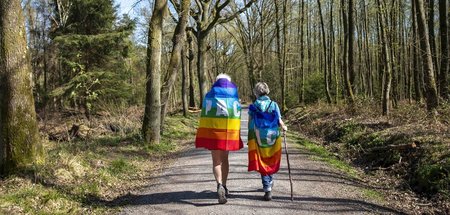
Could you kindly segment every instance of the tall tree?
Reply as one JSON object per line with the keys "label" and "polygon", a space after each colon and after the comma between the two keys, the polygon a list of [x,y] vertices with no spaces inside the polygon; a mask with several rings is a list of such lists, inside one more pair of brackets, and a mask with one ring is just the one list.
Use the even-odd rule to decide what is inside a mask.
{"label": "tall tree", "polygon": [[[71,101],[72,105],[76,108],[80,106],[84,109],[86,115],[89,119],[89,114],[97,100],[120,102],[130,98],[131,85],[127,82],[129,75],[128,71],[125,67],[125,63],[131,44],[129,37],[134,28],[134,21],[126,16],[119,20],[116,14],[116,9],[113,0],[73,0],[66,7],[65,0],[54,1],[54,14],[53,23],[54,27],[51,36],[52,41],[58,48],[58,56],[60,68],[56,68],[61,71],[59,81],[59,86],[51,94],[56,98],[61,98]],[[58,10],[68,10],[67,15]]]}
{"label": "tall tree", "polygon": [[323,66],[324,72],[324,82],[325,92],[328,104],[329,103],[331,103],[330,84],[329,82],[328,71],[330,67],[329,68],[329,63],[331,63],[327,60],[332,58],[327,54],[327,44],[326,42],[327,40],[325,32],[325,26],[324,22],[323,17],[320,0],[317,0],[319,12],[321,27],[322,36],[323,54],[325,60],[324,61],[324,68]]}
{"label": "tall tree", "polygon": [[429,41],[431,52],[433,62],[433,66],[435,74],[438,74],[437,71],[438,66],[437,61],[436,41],[435,36],[435,27],[434,29],[435,23],[435,1],[433,0],[427,0],[427,9],[428,7],[427,19],[426,19],[428,23]]}
{"label": "tall tree", "polygon": [[173,86],[176,80],[177,74],[178,69],[179,71],[179,65],[181,61],[182,55],[181,51],[184,45],[186,36],[186,31],[187,23],[189,16],[189,11],[191,0],[182,0],[181,4],[174,0],[171,1],[178,13],[179,18],[178,19],[174,34],[173,33],[172,41],[173,45],[170,59],[169,64],[161,91],[161,123],[163,123],[167,112],[169,98],[173,90]]}
{"label": "tall tree", "polygon": [[448,11],[448,0],[439,0],[439,13],[440,33],[441,55],[441,62],[439,80],[439,91],[441,97],[447,100],[450,98],[448,74],[449,70],[449,46],[448,42],[449,38],[448,33],[447,15]]}
{"label": "tall tree", "polygon": [[0,3],[0,174],[8,173],[18,167],[23,167],[32,163],[38,154],[38,150],[40,145],[34,102],[32,91],[31,70],[31,62],[27,46],[24,19],[20,1],[12,0],[2,0]]}
{"label": "tall tree", "polygon": [[189,107],[196,108],[195,99],[194,84],[195,86],[194,79],[194,72],[193,67],[194,69],[193,62],[193,61],[195,57],[193,45],[193,41],[192,34],[189,30],[189,32],[187,32],[188,54],[188,63],[189,83]]}
{"label": "tall tree", "polygon": [[412,20],[412,31],[413,36],[412,41],[413,39],[412,46],[412,59],[414,78],[414,98],[417,103],[420,103],[422,98],[421,82],[419,65],[418,62],[419,58],[418,57],[419,48],[417,47],[419,46],[418,37],[417,16],[415,15],[416,13],[416,5],[413,1],[412,6],[411,14]]}
{"label": "tall tree", "polygon": [[426,23],[424,4],[423,0],[414,0],[416,8],[416,13],[420,44],[420,51],[423,62],[424,68],[425,93],[426,97],[427,109],[433,114],[439,103],[438,98],[435,80],[434,73],[433,63],[430,45],[429,41],[429,37],[428,29]]}
{"label": "tall tree", "polygon": [[354,39],[355,31],[354,8],[353,10],[354,6],[353,0],[348,0],[348,71],[349,81],[350,87],[349,85],[349,90],[351,89],[351,91],[349,91],[350,100],[350,101],[354,101],[354,97],[353,93],[355,92],[356,87],[355,80],[356,78],[354,60]]}
{"label": "tall tree", "polygon": [[167,8],[167,0],[155,0],[153,12],[150,21],[149,26],[147,50],[147,61],[146,94],[145,110],[142,131],[146,144],[159,144],[160,140],[161,122],[161,69],[162,38],[163,32],[163,23]]}
{"label": "tall tree", "polygon": [[[345,0],[341,0],[341,6],[342,20],[344,31],[344,43],[343,47],[342,68],[342,72],[344,77],[344,81],[343,79],[345,89],[346,97],[349,101],[350,103],[354,103],[354,98],[352,86],[350,79],[349,66],[349,58],[348,56],[350,52],[353,52],[353,48],[350,48],[349,39],[350,35],[349,24],[350,19],[346,17],[348,16],[347,15],[345,11]],[[353,4],[350,0],[349,2],[349,6]]]}
{"label": "tall tree", "polygon": [[298,33],[300,38],[299,47],[300,67],[300,83],[299,81],[300,86],[298,88],[299,103],[303,104],[305,100],[304,95],[305,87],[304,89],[305,78],[305,74],[304,63],[305,65],[304,57],[305,53],[304,42],[304,33],[305,13],[305,1],[301,0],[301,3],[299,3],[299,13],[301,17],[299,20],[298,27]]}
{"label": "tall tree", "polygon": [[383,77],[384,83],[383,81],[382,98],[382,111],[383,115],[389,115],[390,111],[390,94],[392,78],[392,67],[391,54],[388,43],[386,20],[386,12],[382,0],[377,0],[380,31],[381,37],[380,39],[383,51],[382,50],[383,59],[383,63],[382,67],[384,68]]}

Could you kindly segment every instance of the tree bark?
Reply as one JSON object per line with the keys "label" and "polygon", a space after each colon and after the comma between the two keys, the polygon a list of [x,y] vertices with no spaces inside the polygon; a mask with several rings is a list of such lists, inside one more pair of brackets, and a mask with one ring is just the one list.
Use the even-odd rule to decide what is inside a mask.
{"label": "tree bark", "polygon": [[181,59],[182,58],[181,51],[184,45],[186,36],[186,29],[187,23],[189,16],[189,9],[191,1],[189,0],[182,0],[181,6],[181,10],[179,14],[179,19],[175,29],[174,34],[172,39],[173,45],[171,56],[167,72],[165,77],[163,86],[161,90],[161,124],[163,124],[167,112],[168,106],[168,102],[172,92],[173,86],[176,80]]}
{"label": "tree bark", "polygon": [[416,13],[418,29],[420,41],[420,50],[423,62],[424,68],[424,73],[425,89],[427,108],[430,113],[435,114],[435,111],[439,104],[438,99],[434,73],[433,63],[430,45],[428,35],[429,35],[425,17],[424,4],[423,0],[414,0],[416,7]]}
{"label": "tree bark", "polygon": [[434,0],[427,0],[428,12],[427,17],[428,15],[427,24],[428,24],[429,40],[430,47],[432,59],[434,71],[435,73],[435,77],[439,77],[438,72],[437,74],[438,68],[437,59],[436,42],[435,35],[434,22],[435,24],[434,19],[435,14],[434,11],[434,4],[435,6]]}
{"label": "tree bark", "polygon": [[31,69],[31,62],[27,46],[24,18],[20,1],[12,0],[2,0],[0,3],[0,175],[6,174],[17,168],[25,167],[33,163],[38,155],[41,147],[39,136],[32,90]]}
{"label": "tree bark", "polygon": [[439,82],[439,89],[440,95],[443,99],[447,100],[450,98],[448,74],[449,68],[449,60],[448,27],[447,20],[448,4],[448,0],[439,0],[439,13],[440,27],[441,59],[441,64]]}
{"label": "tree bark", "polygon": [[[278,69],[280,76],[281,95],[281,99],[283,102],[284,96],[285,91],[284,86],[284,76],[283,67],[284,63],[283,61],[282,46],[281,29],[279,21],[280,19],[279,4],[279,0],[275,0],[274,2],[275,8],[275,26],[277,55]],[[281,109],[283,112],[283,103],[282,101],[281,104]]]}
{"label": "tree bark", "polygon": [[354,15],[354,8],[353,10],[354,5],[353,0],[348,0],[348,65],[349,81],[351,92],[350,90],[351,101],[354,101],[354,97],[353,93],[355,92],[356,86],[355,82],[356,76],[354,66],[355,68],[354,61],[354,36],[355,32]]}
{"label": "tree bark", "polygon": [[186,61],[187,57],[186,54],[186,50],[184,46],[181,51],[181,59],[182,79],[182,98],[183,112],[183,116],[186,117],[187,117],[189,104],[188,103],[188,86],[189,80],[188,82],[189,76],[189,74],[186,68],[187,66]]}
{"label": "tree bark", "polygon": [[412,15],[411,13],[412,20],[413,42],[412,47],[413,45],[412,56],[413,63],[414,83],[414,98],[417,103],[420,103],[422,98],[421,82],[419,65],[418,64],[419,59],[418,56],[418,45],[419,47],[418,40],[418,32],[416,12],[416,5],[413,1],[412,6]]}
{"label": "tree bark", "polygon": [[385,9],[381,0],[377,0],[379,18],[379,22],[381,38],[382,48],[383,50],[384,64],[383,68],[385,69],[384,74],[384,80],[382,96],[382,114],[385,115],[389,115],[390,111],[389,102],[390,104],[390,91],[392,79],[392,68],[391,63],[392,65],[390,51],[388,47],[388,41],[386,29],[387,27],[383,26],[386,24],[385,17]]}
{"label": "tree bark", "polygon": [[304,30],[305,14],[304,16],[305,10],[305,1],[301,0],[301,9],[299,10],[299,14],[301,14],[301,18],[299,26],[300,31],[299,36],[300,34],[300,45],[299,49],[300,59],[300,78],[299,97],[299,103],[303,105],[305,100],[304,95],[304,83],[305,79],[304,70],[304,63],[305,65],[304,56],[305,54],[304,49],[305,51],[304,44]]}
{"label": "tree bark", "polygon": [[194,81],[194,77],[193,62],[195,55],[194,56],[193,43],[193,39],[190,32],[189,31],[187,35],[188,49],[188,63],[189,81],[189,107],[194,108],[196,107],[195,99],[195,95],[194,86],[195,85]]}
{"label": "tree bark", "polygon": [[329,66],[328,65],[328,57],[326,39],[325,29],[322,12],[320,0],[317,0],[319,13],[321,26],[322,39],[323,53],[324,59],[324,82],[325,92],[327,100],[328,103],[331,104],[331,97],[329,84],[328,71]]}
{"label": "tree bark", "polygon": [[167,0],[155,0],[153,12],[149,25],[149,30],[147,50],[147,60],[146,93],[146,101],[142,132],[146,143],[150,145],[155,144],[159,144],[160,140],[161,122],[161,79],[161,63],[162,45],[163,23],[166,11],[167,11]]}
{"label": "tree bark", "polygon": [[349,64],[348,59],[349,61],[348,55],[350,50],[349,45],[350,47],[349,40],[349,31],[347,15],[345,11],[345,0],[341,0],[341,6],[342,20],[344,31],[344,43],[343,50],[342,65],[342,69],[343,79],[345,89],[346,97],[351,104],[352,102],[353,104],[354,100],[353,92],[349,76]]}

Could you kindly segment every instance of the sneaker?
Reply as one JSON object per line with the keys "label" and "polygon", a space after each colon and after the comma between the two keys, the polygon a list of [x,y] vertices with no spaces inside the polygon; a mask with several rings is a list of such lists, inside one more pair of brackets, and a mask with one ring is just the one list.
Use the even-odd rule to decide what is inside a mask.
{"label": "sneaker", "polygon": [[225,196],[228,198],[230,195],[230,193],[226,186],[223,186],[225,190]]}
{"label": "sneaker", "polygon": [[272,195],[271,191],[267,191],[269,192],[265,192],[264,199],[264,200],[268,201],[272,200]]}
{"label": "sneaker", "polygon": [[218,184],[217,186],[218,202],[221,204],[225,204],[227,202],[226,195],[226,191],[224,187],[223,188],[222,184]]}

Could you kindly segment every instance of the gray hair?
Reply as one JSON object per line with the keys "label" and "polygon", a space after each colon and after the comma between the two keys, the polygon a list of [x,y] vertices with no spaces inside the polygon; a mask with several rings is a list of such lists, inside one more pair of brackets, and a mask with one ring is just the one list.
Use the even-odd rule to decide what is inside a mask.
{"label": "gray hair", "polygon": [[253,90],[254,95],[257,97],[263,96],[269,94],[270,92],[268,85],[264,82],[258,82],[255,86]]}
{"label": "gray hair", "polygon": [[223,78],[228,79],[226,80],[231,81],[231,77],[228,75],[224,73],[219,74],[216,78],[216,81]]}

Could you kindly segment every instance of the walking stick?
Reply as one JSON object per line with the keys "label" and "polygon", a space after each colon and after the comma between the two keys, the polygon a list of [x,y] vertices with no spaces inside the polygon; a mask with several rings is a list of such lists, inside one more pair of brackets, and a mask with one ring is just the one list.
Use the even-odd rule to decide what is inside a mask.
{"label": "walking stick", "polygon": [[288,167],[288,172],[290,184],[291,194],[291,201],[293,201],[294,200],[293,195],[293,182],[292,182],[290,166],[289,157],[287,146],[286,139],[286,133],[284,132],[283,136],[283,140],[285,147],[286,158]]}

